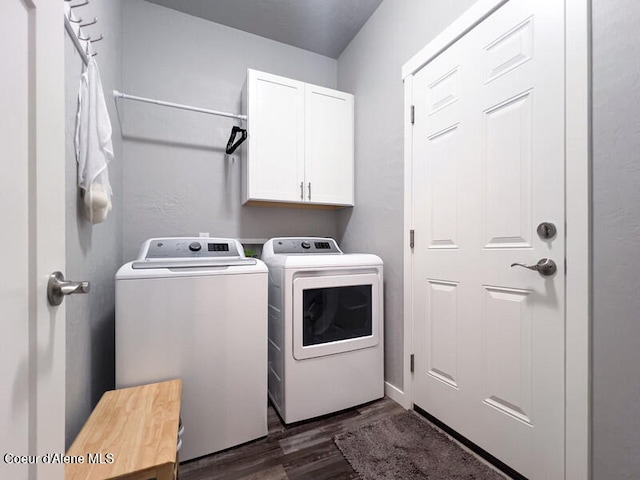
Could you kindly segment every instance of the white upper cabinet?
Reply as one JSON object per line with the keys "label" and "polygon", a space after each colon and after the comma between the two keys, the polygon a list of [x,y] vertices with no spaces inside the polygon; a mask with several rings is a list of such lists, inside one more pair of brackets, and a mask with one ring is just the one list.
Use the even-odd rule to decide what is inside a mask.
{"label": "white upper cabinet", "polygon": [[313,85],[305,84],[305,164],[306,200],[312,203],[342,205],[353,205],[354,175],[354,95]]}
{"label": "white upper cabinet", "polygon": [[243,203],[277,202],[337,206],[353,206],[354,111],[353,95],[249,69],[243,99],[243,108],[248,117],[247,123],[248,137],[243,164]]}
{"label": "white upper cabinet", "polygon": [[247,122],[248,137],[245,156],[243,160],[243,203],[252,200],[284,202],[301,202],[301,185],[304,181],[304,83],[289,79],[248,69],[247,81],[244,88],[243,109],[248,117]]}

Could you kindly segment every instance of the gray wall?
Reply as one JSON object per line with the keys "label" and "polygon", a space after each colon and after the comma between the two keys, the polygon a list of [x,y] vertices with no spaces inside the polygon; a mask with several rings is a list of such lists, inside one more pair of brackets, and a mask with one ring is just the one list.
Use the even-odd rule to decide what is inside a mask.
{"label": "gray wall", "polygon": [[640,9],[636,0],[592,0],[593,46],[592,54],[593,84],[593,404],[593,479],[640,479],[640,349],[638,345],[640,338],[640,153],[640,62],[640,46],[637,31],[640,20]]}
{"label": "gray wall", "polygon": [[339,212],[339,238],[343,247],[349,251],[364,251],[378,254],[384,260],[385,276],[385,377],[388,382],[403,390],[403,227],[404,209],[403,106],[404,90],[400,67],[469,7],[475,0],[460,0],[453,2],[430,0],[385,0],[338,59],[338,88],[355,94],[356,208]]}
{"label": "gray wall", "polygon": [[[66,165],[66,278],[73,280],[90,280],[91,294],[74,296],[65,300],[67,317],[66,338],[66,446],[70,445],[104,391],[114,387],[114,275],[122,260],[122,147],[112,98],[106,94],[107,103],[114,128],[113,140],[115,160],[109,165],[110,180],[114,194],[112,211],[103,223],[93,226],[81,216],[81,202],[77,185],[77,166],[74,147],[74,136],[79,80],[83,65],[79,55],[65,32]],[[92,0],[89,6],[76,9],[75,14],[85,19],[98,18],[98,24],[86,29],[85,33],[97,36],[104,34],[104,40],[94,45],[104,90],[108,93],[121,84],[121,0]]]}
{"label": "gray wall", "polygon": [[[155,236],[187,235],[208,232],[215,237],[264,238],[283,235],[336,235],[336,213],[332,211],[304,210],[297,208],[242,207],[240,197],[240,149],[230,158],[224,151],[234,120],[123,100],[119,103],[124,135],[124,225],[123,244],[125,261],[133,258],[143,240]],[[124,5],[123,89],[126,93],[230,112],[241,112],[240,96],[248,67],[328,87],[335,87],[337,62],[333,59],[292,47],[139,0],[128,0]]]}

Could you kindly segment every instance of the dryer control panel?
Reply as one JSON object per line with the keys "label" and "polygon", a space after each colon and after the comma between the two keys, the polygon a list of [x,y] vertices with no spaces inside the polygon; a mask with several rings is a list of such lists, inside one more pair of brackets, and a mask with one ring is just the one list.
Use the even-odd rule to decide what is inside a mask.
{"label": "dryer control panel", "polygon": [[274,254],[343,254],[334,239],[330,238],[314,237],[300,237],[298,238],[276,238],[272,240],[273,244],[273,250]]}

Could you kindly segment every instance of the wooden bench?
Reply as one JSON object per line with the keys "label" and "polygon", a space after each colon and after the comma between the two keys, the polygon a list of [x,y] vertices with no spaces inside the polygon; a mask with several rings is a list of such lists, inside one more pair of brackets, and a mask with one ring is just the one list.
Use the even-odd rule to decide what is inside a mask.
{"label": "wooden bench", "polygon": [[132,480],[146,480],[152,478],[160,480],[168,480],[176,478],[178,461],[176,450],[178,435],[182,381],[178,379],[164,382],[105,392],[70,448],[66,455],[65,476],[66,480],[101,480],[114,478]]}

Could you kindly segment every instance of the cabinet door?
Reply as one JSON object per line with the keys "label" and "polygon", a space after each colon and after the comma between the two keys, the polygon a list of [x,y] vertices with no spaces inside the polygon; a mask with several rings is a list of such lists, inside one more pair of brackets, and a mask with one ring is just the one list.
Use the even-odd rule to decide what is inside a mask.
{"label": "cabinet door", "polygon": [[301,186],[304,181],[304,83],[282,77],[249,69],[247,80],[247,99],[248,131],[247,154],[243,172],[244,178],[243,202],[252,200],[265,201],[300,202],[303,195]]}
{"label": "cabinet door", "polygon": [[306,84],[305,96],[305,200],[311,203],[341,205],[353,205],[354,182],[353,178],[354,148],[354,110],[353,95],[317,86]]}

